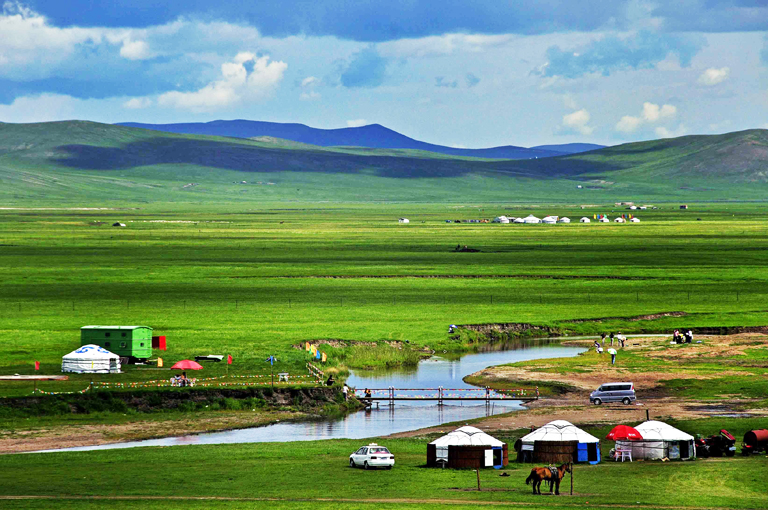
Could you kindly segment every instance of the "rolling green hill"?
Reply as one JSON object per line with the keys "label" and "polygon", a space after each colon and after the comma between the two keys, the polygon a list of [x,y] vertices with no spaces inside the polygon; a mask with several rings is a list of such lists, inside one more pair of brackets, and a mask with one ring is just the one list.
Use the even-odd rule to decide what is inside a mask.
{"label": "rolling green hill", "polygon": [[271,138],[251,140],[197,135],[183,135],[81,121],[28,124],[0,124],[0,197],[5,203],[111,201],[348,201],[493,202],[594,202],[620,200],[763,200],[768,186],[768,130],[753,130],[714,136],[694,136],[621,145],[587,153],[535,160],[489,160],[453,157],[424,151],[346,147],[326,148]]}

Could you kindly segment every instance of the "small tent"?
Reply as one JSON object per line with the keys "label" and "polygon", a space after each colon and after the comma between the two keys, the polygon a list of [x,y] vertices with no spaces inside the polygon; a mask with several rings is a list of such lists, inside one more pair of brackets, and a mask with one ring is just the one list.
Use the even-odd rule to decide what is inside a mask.
{"label": "small tent", "polygon": [[513,219],[512,222],[518,224],[526,223],[524,218],[520,217]]}
{"label": "small tent", "polygon": [[62,372],[87,373],[119,373],[121,366],[119,356],[95,344],[88,344],[81,347],[62,357]]}
{"label": "small tent", "polygon": [[530,224],[536,224],[541,223],[541,219],[538,218],[532,215],[530,215],[524,218],[523,219],[523,223]]}
{"label": "small tent", "polygon": [[601,217],[598,221],[602,223],[608,223],[611,221],[606,217]]}
{"label": "small tent", "polygon": [[630,219],[630,222],[634,223],[638,223],[641,221],[637,218],[634,217]]}
{"label": "small tent", "polygon": [[508,453],[506,444],[477,428],[470,426],[464,426],[427,444],[427,465],[434,467],[442,464],[450,468],[468,468],[493,467],[497,469],[502,468],[508,464]]}
{"label": "small tent", "polygon": [[556,216],[547,216],[541,220],[542,223],[549,224],[555,224],[557,221],[558,217]]}
{"label": "small tent", "polygon": [[401,224],[409,224],[409,219],[407,218],[399,218],[398,222]]}
{"label": "small tent", "polygon": [[580,220],[581,223],[590,223],[591,221],[590,219],[586,217],[582,217]]}
{"label": "small tent", "polygon": [[518,452],[518,460],[525,462],[545,462],[554,463],[577,462],[588,462],[592,464],[600,463],[600,446],[599,439],[585,432],[569,422],[562,420],[555,420],[528,434],[522,438],[515,444],[515,448]]}
{"label": "small tent", "polygon": [[563,217],[558,220],[558,223],[569,223],[572,221],[567,217]]}
{"label": "small tent", "polygon": [[696,455],[694,443],[694,437],[665,423],[651,420],[634,427],[642,436],[642,441],[616,441],[616,448],[631,449],[633,459],[660,459],[664,458],[673,459],[693,459]]}
{"label": "small tent", "polygon": [[626,221],[625,219],[621,217],[618,217],[614,219],[614,222],[619,223],[625,223]]}
{"label": "small tent", "polygon": [[510,223],[510,221],[508,217],[504,216],[498,216],[491,221],[494,223]]}

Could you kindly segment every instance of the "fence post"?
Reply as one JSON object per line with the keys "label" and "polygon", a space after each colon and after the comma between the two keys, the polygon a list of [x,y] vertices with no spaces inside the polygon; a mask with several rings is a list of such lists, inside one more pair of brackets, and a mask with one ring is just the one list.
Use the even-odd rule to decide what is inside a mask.
{"label": "fence post", "polygon": [[573,495],[573,462],[571,462],[570,465],[570,495]]}

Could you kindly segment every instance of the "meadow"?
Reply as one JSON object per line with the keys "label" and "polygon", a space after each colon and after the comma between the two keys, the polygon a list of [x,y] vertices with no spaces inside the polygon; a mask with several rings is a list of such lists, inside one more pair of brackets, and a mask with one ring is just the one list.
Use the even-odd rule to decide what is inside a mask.
{"label": "meadow", "polygon": [[[143,324],[168,337],[169,350],[161,354],[170,362],[203,353],[233,354],[233,373],[269,373],[265,358],[276,354],[279,366],[301,371],[307,354],[291,346],[330,339],[364,342],[407,341],[409,346],[451,352],[470,347],[448,335],[447,325],[518,322],[557,326],[576,319],[615,317],[608,325],[624,331],[685,327],[767,325],[765,299],[768,295],[768,226],[760,204],[702,204],[681,212],[674,204],[643,212],[641,224],[502,225],[445,223],[447,219],[491,218],[497,215],[556,214],[575,218],[596,213],[616,214],[625,210],[608,205],[586,209],[562,206],[459,206],[413,205],[265,204],[259,208],[228,204],[188,206],[157,205],[89,210],[47,209],[0,209],[0,333],[1,351],[0,374],[33,373],[33,360],[41,361],[44,373],[57,372],[61,356],[79,346],[79,327],[91,324]],[[652,321],[630,321],[621,318],[672,311],[687,312],[685,317],[667,317]],[[588,322],[568,325],[576,333],[599,333],[607,324]],[[74,377],[74,383],[43,383],[50,387],[73,388],[84,380]],[[455,252],[456,245],[478,249],[473,253]],[[227,367],[215,366],[207,374],[220,375]],[[397,217],[410,217],[410,225],[398,225]],[[12,385],[3,384],[0,393],[14,393]],[[116,220],[127,224],[126,228],[110,227]],[[343,364],[355,367],[354,355]]]}
{"label": "meadow", "polygon": [[[570,479],[563,480],[560,497],[534,496],[524,481],[532,465],[513,462],[504,470],[510,477],[499,477],[500,472],[492,469],[481,470],[481,491],[477,491],[474,471],[425,468],[426,444],[433,436],[408,439],[390,439],[382,441],[396,456],[396,466],[390,471],[369,471],[348,468],[348,456],[365,441],[345,440],[135,449],[47,454],[0,456],[0,493],[4,508],[26,508],[43,505],[70,508],[112,507],[119,504],[169,508],[329,508],[348,507],[435,508],[445,506],[507,505],[546,508],[569,508],[589,506],[620,508],[653,507],[676,508],[765,508],[768,498],[762,474],[766,459],[756,456],[663,463],[656,461],[618,463],[606,461],[594,466],[576,465],[574,475],[574,496],[568,496]],[[716,419],[673,423],[689,433],[709,434],[725,426],[740,440],[744,432],[759,424],[754,420]],[[511,446],[526,430],[492,431]],[[585,427],[588,432],[603,438],[609,427]],[[602,441],[603,455],[607,454],[613,443]]]}

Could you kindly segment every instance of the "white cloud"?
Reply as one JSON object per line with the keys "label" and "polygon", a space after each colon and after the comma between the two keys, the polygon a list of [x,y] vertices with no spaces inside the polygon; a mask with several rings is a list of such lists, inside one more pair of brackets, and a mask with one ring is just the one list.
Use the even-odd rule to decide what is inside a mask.
{"label": "white cloud", "polygon": [[347,127],[361,127],[369,124],[367,120],[363,119],[357,119],[353,120],[348,120],[346,121]]}
{"label": "white cloud", "polygon": [[655,128],[655,133],[658,137],[663,138],[670,138],[682,136],[686,134],[687,130],[685,126],[681,124],[677,129],[671,130],[665,127],[661,126]]}
{"label": "white cloud", "polygon": [[706,69],[702,75],[698,79],[698,83],[707,86],[713,86],[723,82],[728,78],[730,71],[730,67],[725,67],[721,68],[710,68]]}
{"label": "white cloud", "polygon": [[44,94],[36,96],[25,96],[16,98],[11,104],[5,105],[0,104],[0,121],[5,122],[19,123],[42,122],[60,120],[67,120],[73,118],[78,110],[78,105],[81,101],[66,95],[50,94]]}
{"label": "white cloud", "polygon": [[[165,107],[171,107],[196,111],[208,111],[223,107],[231,106],[246,99],[260,99],[272,92],[283,78],[284,73],[287,68],[287,64],[281,61],[271,61],[269,56],[257,57],[253,54],[248,52],[240,52],[232,62],[226,62],[221,65],[221,71],[222,79],[213,82],[195,92],[183,92],[173,91],[162,94],[158,99],[158,104]],[[246,64],[252,65],[252,71],[247,69]]]}
{"label": "white cloud", "polygon": [[477,53],[492,48],[506,45],[519,37],[514,35],[480,35],[458,34],[448,34],[440,36],[432,36],[415,39],[401,39],[377,44],[378,52],[384,57],[397,58],[418,58],[444,56],[462,52]]}
{"label": "white cloud", "polygon": [[132,98],[125,102],[124,102],[122,106],[127,109],[140,109],[147,108],[152,105],[151,99],[144,97],[138,97],[136,98]]}
{"label": "white cloud", "polygon": [[590,119],[590,115],[586,109],[582,109],[563,116],[562,124],[565,129],[586,136],[591,135],[594,130],[595,129],[587,125]]}
{"label": "white cloud", "polygon": [[301,86],[304,87],[313,86],[319,84],[320,80],[314,76],[311,76],[304,78],[301,83]]}
{"label": "white cloud", "polygon": [[642,123],[642,119],[637,117],[629,116],[623,116],[620,120],[616,125],[616,130],[623,132],[628,133],[634,132]]}
{"label": "white cloud", "polygon": [[153,56],[146,41],[126,39],[123,44],[120,50],[120,54],[121,56],[130,60],[144,60],[152,57]]}
{"label": "white cloud", "polygon": [[678,109],[673,105],[665,104],[661,106],[650,102],[644,102],[642,111],[640,116],[636,116],[624,115],[616,124],[615,129],[620,132],[629,133],[634,132],[644,124],[653,124],[665,119],[670,119],[676,115]]}
{"label": "white cloud", "polygon": [[313,90],[309,90],[311,91],[303,92],[301,93],[300,98],[302,100],[316,100],[321,98],[321,94]]}

